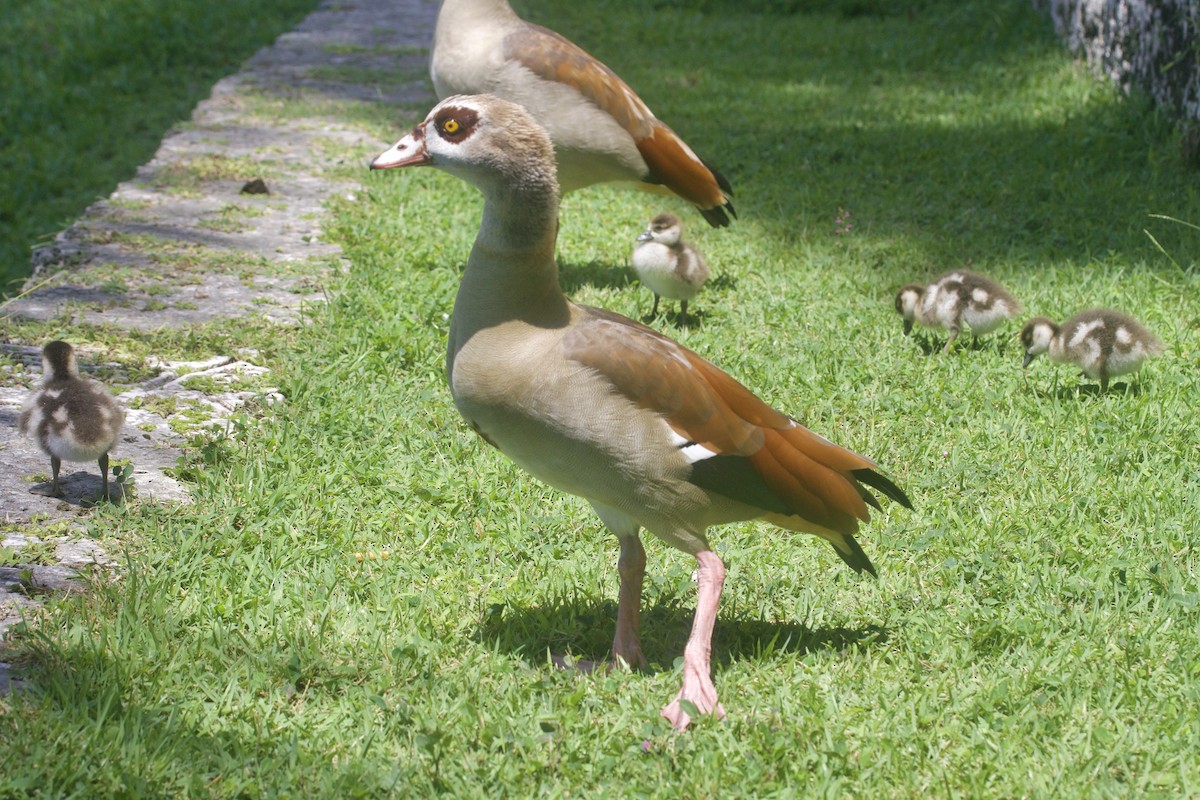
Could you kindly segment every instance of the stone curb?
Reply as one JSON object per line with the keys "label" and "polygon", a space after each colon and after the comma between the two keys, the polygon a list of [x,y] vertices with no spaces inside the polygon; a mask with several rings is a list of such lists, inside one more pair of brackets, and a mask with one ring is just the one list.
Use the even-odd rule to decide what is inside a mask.
{"label": "stone curb", "polygon": [[[219,81],[188,122],[167,135],[152,160],[33,257],[34,273],[23,294],[0,307],[0,319],[100,325],[123,332],[184,328],[237,316],[254,316],[282,327],[303,324],[303,305],[322,301],[329,280],[346,267],[339,246],[323,240],[324,204],[335,195],[352,195],[360,189],[345,167],[368,159],[386,145],[338,113],[353,103],[373,103],[420,108],[433,102],[426,67],[438,0],[407,0],[365,5],[327,0],[296,28],[250,58],[236,74]],[[95,465],[64,465],[66,498],[52,499],[31,492],[49,471],[48,458],[15,431],[21,403],[40,378],[40,344],[4,342],[0,351],[0,556],[39,551],[36,561],[0,566],[0,646],[7,629],[36,612],[45,599],[71,589],[79,570],[113,566],[113,559],[89,536],[86,524],[101,482]],[[265,408],[282,400],[271,388],[238,391],[237,383],[250,377],[260,388],[270,375],[253,352],[233,352],[200,362],[148,364],[155,377],[127,386],[108,381],[129,415],[113,456],[133,462],[133,503],[188,503],[187,489],[168,475],[184,451],[179,416],[169,409],[184,407],[195,427],[222,425],[249,401]],[[272,117],[269,110],[276,101],[311,105],[312,114]],[[14,684],[7,665],[0,661],[0,695]],[[95,355],[81,351],[81,369],[95,371]]]}

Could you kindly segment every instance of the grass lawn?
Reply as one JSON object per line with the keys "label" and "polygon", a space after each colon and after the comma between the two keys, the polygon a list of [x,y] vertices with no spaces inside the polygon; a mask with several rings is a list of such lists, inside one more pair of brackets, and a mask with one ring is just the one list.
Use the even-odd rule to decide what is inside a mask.
{"label": "grass lawn", "polygon": [[0,4],[0,208],[0,295],[14,292],[30,272],[31,247],[47,241],[78,217],[90,203],[107,195],[153,155],[166,131],[208,94],[212,84],[292,26],[317,4],[317,0],[60,0],[3,0]]}
{"label": "grass lawn", "polygon": [[[727,231],[708,231],[697,214],[649,196],[596,188],[565,200],[560,243],[563,283],[573,298],[640,317],[652,301],[625,267],[634,236],[656,211],[680,210],[718,277],[692,305],[703,324],[673,334],[815,429],[875,459],[911,495],[917,510],[888,509],[859,535],[882,577],[856,578],[822,542],[756,523],[712,531],[729,576],[716,631],[714,677],[729,720],[703,719],[678,736],[656,715],[679,686],[678,664],[694,604],[690,559],[651,540],[643,621],[648,673],[580,675],[549,667],[549,653],[603,658],[615,624],[616,546],[585,503],[545,488],[479,441],[453,410],[442,372],[449,310],[480,215],[475,190],[434,170],[365,175],[366,151],[352,173],[368,185],[357,199],[332,198],[328,229],[353,263],[332,300],[273,362],[288,402],[276,413],[199,444],[181,470],[197,500],[185,508],[132,505],[97,512],[91,530],[124,560],[122,578],[61,602],[16,633],[7,655],[30,671],[32,690],[0,701],[0,796],[264,796],[663,797],[1185,797],[1200,794],[1200,597],[1196,510],[1200,505],[1198,230],[1166,218],[1200,223],[1196,176],[1181,169],[1173,125],[1095,79],[1056,45],[1049,21],[1023,0],[922,3],[917,14],[872,13],[879,4],[679,3],[525,1],[522,13],[587,44],[734,183],[740,220]],[[1167,343],[1164,355],[1102,397],[1073,371],[1040,359],[1023,373],[1016,326],[941,358],[938,336],[904,337],[891,300],[898,286],[967,264],[1006,283],[1033,313],[1061,318],[1092,304],[1133,312]],[[361,125],[391,140],[427,110],[362,107]]]}

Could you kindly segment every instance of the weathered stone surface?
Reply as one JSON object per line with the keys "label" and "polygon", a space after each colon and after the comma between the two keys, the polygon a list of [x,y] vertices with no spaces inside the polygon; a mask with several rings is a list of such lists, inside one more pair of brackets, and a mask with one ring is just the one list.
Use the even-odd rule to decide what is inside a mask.
{"label": "weathered stone surface", "polygon": [[[21,296],[0,306],[0,324],[7,318],[101,324],[120,331],[184,328],[229,317],[255,315],[282,325],[303,324],[303,304],[321,301],[330,277],[344,266],[339,248],[323,239],[326,201],[335,196],[354,196],[361,188],[344,167],[351,164],[365,178],[369,159],[386,145],[345,120],[338,103],[377,102],[423,109],[433,101],[426,68],[438,0],[408,0],[366,5],[327,0],[317,11],[214,87],[211,97],[198,105],[189,124],[169,133],[152,160],[34,256],[35,272]],[[23,401],[40,379],[40,348],[27,343],[0,342],[0,554],[0,644],[8,628],[37,609],[45,597],[79,587],[76,570],[118,568],[84,526],[102,486],[96,464],[63,464],[63,498],[48,498],[49,459],[34,443],[19,436],[16,427]],[[152,362],[146,366],[158,373],[148,379],[115,387],[117,399],[128,410],[125,428],[112,456],[134,466],[129,502],[188,503],[187,489],[167,473],[178,463],[187,432],[225,423],[250,401],[259,409],[282,401],[255,352],[238,350],[200,362]],[[7,664],[0,663],[0,695],[20,684]],[[272,115],[280,97],[313,111]],[[79,353],[81,371],[96,371],[96,354]],[[265,183],[269,193],[242,193],[256,179]]]}
{"label": "weathered stone surface", "polygon": [[1150,94],[1162,109],[1193,122],[1200,122],[1200,0],[1035,0],[1035,6],[1048,7],[1058,33],[1073,52],[1084,57],[1093,68],[1126,90],[1136,86]]}

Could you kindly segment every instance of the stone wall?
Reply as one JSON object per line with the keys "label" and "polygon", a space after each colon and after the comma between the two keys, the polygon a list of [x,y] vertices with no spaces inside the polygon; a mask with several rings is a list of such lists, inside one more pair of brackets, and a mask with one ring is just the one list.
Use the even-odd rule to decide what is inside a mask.
{"label": "stone wall", "polygon": [[1195,124],[1200,121],[1200,0],[1034,0],[1034,6],[1049,9],[1057,32],[1073,52],[1084,57],[1091,66],[1127,91],[1135,86],[1150,94],[1160,108]]}

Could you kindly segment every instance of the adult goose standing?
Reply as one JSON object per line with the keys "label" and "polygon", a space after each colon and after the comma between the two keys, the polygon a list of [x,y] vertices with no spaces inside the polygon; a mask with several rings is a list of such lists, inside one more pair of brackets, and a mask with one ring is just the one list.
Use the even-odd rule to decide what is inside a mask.
{"label": "adult goose standing", "polygon": [[490,96],[451,96],[434,107],[420,124],[370,164],[376,169],[434,165],[473,184],[485,195],[481,224],[454,303],[447,354],[448,379],[454,402],[473,430],[538,479],[587,500],[619,541],[619,601],[612,655],[635,668],[646,664],[638,634],[645,559],[638,531],[644,528],[698,560],[698,605],[684,655],[682,689],[661,713],[679,730],[690,724],[689,710],[723,715],[710,674],[711,638],[725,575],[725,566],[707,542],[708,526],[757,517],[824,538],[852,569],[876,573],[854,536],[870,505],[880,507],[867,486],[910,508],[908,497],[868,459],[836,445],[769,406],[712,363],[651,329],[617,314],[573,303],[560,290],[555,254],[558,202],[554,155],[548,135],[521,106]]}
{"label": "adult goose standing", "polygon": [[711,225],[723,228],[736,215],[729,199],[733,190],[723,176],[704,162],[674,131],[658,119],[636,93],[607,66],[556,32],[520,19],[506,0],[442,0],[436,25],[429,72],[439,99],[458,94],[490,93],[524,106],[549,134],[554,144],[561,193],[604,182],[629,182],[642,189],[677,196],[694,205]]}

